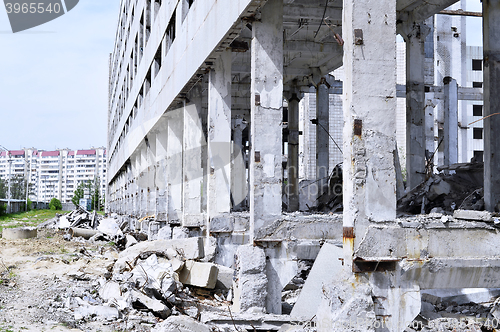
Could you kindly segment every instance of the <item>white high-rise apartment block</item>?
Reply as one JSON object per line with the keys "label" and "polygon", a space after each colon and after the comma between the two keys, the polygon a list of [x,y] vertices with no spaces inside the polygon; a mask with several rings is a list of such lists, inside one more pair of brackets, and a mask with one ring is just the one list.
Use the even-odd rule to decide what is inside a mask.
{"label": "white high-rise apartment block", "polygon": [[20,175],[24,177],[28,177],[32,188],[30,195],[30,199],[34,201],[47,202],[56,197],[64,203],[70,203],[73,196],[74,191],[80,183],[91,181],[98,177],[100,181],[100,196],[104,197],[106,189],[106,148],[95,148],[83,150],[75,150],[63,149],[52,151],[42,151],[32,148],[28,149],[13,151],[2,151],[0,154],[0,178],[8,180],[9,176],[13,176]]}

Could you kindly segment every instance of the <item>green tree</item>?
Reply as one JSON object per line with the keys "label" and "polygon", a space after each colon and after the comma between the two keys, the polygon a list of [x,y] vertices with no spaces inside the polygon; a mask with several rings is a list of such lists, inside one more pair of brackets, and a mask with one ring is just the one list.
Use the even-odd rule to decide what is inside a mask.
{"label": "green tree", "polygon": [[93,210],[101,210],[100,190],[100,181],[99,177],[95,177],[95,178],[91,183],[89,192],[91,193],[91,205]]}
{"label": "green tree", "polygon": [[79,205],[80,199],[83,199],[85,194],[85,189],[86,185],[84,182],[80,182],[77,187],[74,191],[72,199],[71,199],[76,208]]}
{"label": "green tree", "polygon": [[52,210],[62,210],[62,204],[59,199],[55,198],[52,198],[49,204],[49,209]]}

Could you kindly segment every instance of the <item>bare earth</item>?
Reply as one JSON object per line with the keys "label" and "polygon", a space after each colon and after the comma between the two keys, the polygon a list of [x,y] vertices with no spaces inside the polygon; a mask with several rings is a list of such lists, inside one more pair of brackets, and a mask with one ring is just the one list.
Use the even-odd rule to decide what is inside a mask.
{"label": "bare earth", "polygon": [[108,244],[70,242],[63,240],[62,235],[53,230],[38,230],[38,238],[23,240],[10,240],[0,239],[0,332],[21,331],[112,331],[123,330],[123,322],[117,321],[113,322],[99,321],[88,322],[82,321],[75,321],[73,313],[69,304],[70,298],[77,296],[91,301],[97,297],[96,292],[98,288],[98,278],[103,276],[112,265],[117,256],[116,248]]}

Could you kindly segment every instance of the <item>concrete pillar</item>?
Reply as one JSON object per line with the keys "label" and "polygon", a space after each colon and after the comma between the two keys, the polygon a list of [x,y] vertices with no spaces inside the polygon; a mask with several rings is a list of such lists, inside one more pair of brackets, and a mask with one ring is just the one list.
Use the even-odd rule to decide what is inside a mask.
{"label": "concrete pillar", "polygon": [[486,209],[490,211],[498,211],[500,199],[500,186],[498,186],[500,179],[500,144],[500,115],[492,115],[500,111],[500,96],[498,92],[500,89],[500,27],[498,23],[500,18],[500,0],[491,0],[489,1],[483,1],[483,36],[484,66],[484,116],[489,117],[484,120],[484,197]]}
{"label": "concrete pillar", "polygon": [[396,182],[395,165],[396,125],[396,0],[380,1],[375,7],[370,0],[345,0],[343,17],[344,61],[345,78],[343,91],[344,99],[343,109],[344,115],[344,166],[343,170],[344,184],[343,190],[344,206],[343,222],[344,226],[344,249],[346,253],[345,263],[347,270],[352,262],[354,248],[362,239],[369,222],[384,222],[396,219]]}
{"label": "concrete pillar", "polygon": [[209,167],[208,176],[208,205],[207,210],[208,218],[214,217],[220,214],[230,212],[231,206],[231,176],[230,172],[231,164],[231,73],[232,55],[231,50],[226,50],[221,53],[219,57],[215,60],[214,66],[209,75],[208,94],[208,163]]}
{"label": "concrete pillar", "polygon": [[457,81],[449,77],[445,77],[443,81],[444,83],[444,131],[443,129],[444,139],[443,143],[444,147],[444,165],[450,165],[458,162],[458,88]]}
{"label": "concrete pillar", "polygon": [[250,215],[251,241],[263,237],[265,228],[281,217],[282,195],[282,135],[283,79],[283,0],[269,0],[261,12],[261,19],[252,23],[251,72],[251,146],[250,169]]}
{"label": "concrete pillar", "polygon": [[410,190],[422,183],[425,179],[425,149],[426,145],[425,136],[425,64],[425,40],[427,35],[430,30],[423,22],[419,24],[414,24],[410,31],[403,35],[406,42],[406,146],[406,150],[407,156],[406,160],[407,178],[407,187]]}
{"label": "concrete pillar", "polygon": [[156,202],[155,213],[157,221],[167,221],[168,193],[166,183],[166,179],[167,161],[166,163],[167,153],[168,137],[167,122],[165,118],[161,118],[159,128],[156,134],[156,149],[155,154],[156,164],[154,182],[156,193]]}
{"label": "concrete pillar", "polygon": [[244,209],[248,192],[248,186],[246,172],[246,163],[244,157],[243,135],[243,131],[247,126],[247,122],[240,118],[232,120],[233,137],[231,163],[231,195],[233,202],[233,210],[239,211]]}
{"label": "concrete pillar", "polygon": [[202,104],[202,98],[201,87],[197,86],[192,89],[190,95],[188,96],[189,102],[184,104],[183,113],[183,123],[184,127],[183,144],[183,203],[183,214],[182,225],[186,227],[199,227],[205,224],[205,219],[202,213],[203,166],[202,168],[202,150],[201,146],[204,139],[201,120]]}
{"label": "concrete pillar", "polygon": [[297,93],[295,91],[288,100],[288,127],[289,131],[288,142],[288,161],[287,165],[288,169],[288,185],[287,189],[288,201],[288,211],[293,212],[299,210],[299,103],[300,99]]}
{"label": "concrete pillar", "polygon": [[183,179],[183,160],[182,156],[183,152],[182,146],[182,142],[184,128],[183,123],[183,108],[180,108],[167,113],[167,167],[166,172],[168,199],[168,222],[172,224],[180,224],[182,219],[182,205],[183,189],[182,185]]}
{"label": "concrete pillar", "polygon": [[[321,78],[321,80],[317,87],[316,112],[316,176],[319,181],[318,184],[319,190],[318,197],[328,191],[329,163],[329,151],[330,139],[328,129],[329,131],[329,86],[327,83],[325,78]],[[327,197],[323,197],[323,201],[328,198]]]}

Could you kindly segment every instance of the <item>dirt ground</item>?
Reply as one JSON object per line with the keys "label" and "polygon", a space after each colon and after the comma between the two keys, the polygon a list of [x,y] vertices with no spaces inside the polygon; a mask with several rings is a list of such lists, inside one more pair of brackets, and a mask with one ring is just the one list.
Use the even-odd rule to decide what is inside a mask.
{"label": "dirt ground", "polygon": [[81,243],[73,241],[65,241],[60,233],[54,230],[40,229],[37,238],[22,240],[10,240],[0,239],[0,332],[35,331],[124,331],[123,322],[92,321],[88,322],[75,320],[71,307],[68,303],[72,298],[77,297],[92,301],[98,289],[98,279],[108,272],[117,256],[117,252],[112,243]]}

